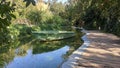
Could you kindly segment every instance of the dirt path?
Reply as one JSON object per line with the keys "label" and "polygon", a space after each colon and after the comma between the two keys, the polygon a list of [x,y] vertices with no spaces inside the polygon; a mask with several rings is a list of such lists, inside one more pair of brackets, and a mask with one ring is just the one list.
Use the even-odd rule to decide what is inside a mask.
{"label": "dirt path", "polygon": [[[66,68],[120,68],[120,38],[119,38],[116,36],[111,34],[103,33],[96,31],[86,31],[90,34],[87,35],[87,37],[90,42],[90,44],[80,56],[78,52],[77,56],[72,60],[75,62],[72,62],[68,64],[68,63],[64,65],[64,63],[62,68],[64,68],[66,65]],[[77,57],[77,60],[74,59]]]}

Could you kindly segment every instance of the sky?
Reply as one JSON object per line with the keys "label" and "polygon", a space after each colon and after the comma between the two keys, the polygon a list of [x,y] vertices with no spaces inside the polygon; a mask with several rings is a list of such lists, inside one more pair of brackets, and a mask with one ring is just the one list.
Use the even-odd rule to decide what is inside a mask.
{"label": "sky", "polygon": [[63,3],[67,1],[68,0],[57,0],[62,2],[63,2]]}
{"label": "sky", "polygon": [[[64,3],[68,0],[58,0],[58,2],[60,2]],[[49,0],[45,0],[43,1],[47,1]]]}

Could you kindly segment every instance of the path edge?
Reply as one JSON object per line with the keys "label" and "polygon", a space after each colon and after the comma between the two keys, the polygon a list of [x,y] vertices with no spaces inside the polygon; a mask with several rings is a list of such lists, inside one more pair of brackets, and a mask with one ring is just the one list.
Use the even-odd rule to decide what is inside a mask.
{"label": "path edge", "polygon": [[82,54],[82,52],[83,54],[86,49],[90,44],[90,42],[88,38],[87,39],[87,35],[89,35],[89,33],[85,30],[83,29],[81,32],[85,33],[85,35],[81,37],[84,42],[81,46],[70,55],[66,62],[64,62],[61,66],[61,68],[73,68],[77,65],[76,61],[79,59]]}

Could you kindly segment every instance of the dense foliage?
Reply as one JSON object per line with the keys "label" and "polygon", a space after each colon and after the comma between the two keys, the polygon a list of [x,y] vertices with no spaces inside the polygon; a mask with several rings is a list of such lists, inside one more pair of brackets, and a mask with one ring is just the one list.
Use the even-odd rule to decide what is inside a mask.
{"label": "dense foliage", "polygon": [[[19,30],[14,26],[10,26],[11,22],[13,24],[11,25],[18,24],[26,24],[28,26],[33,26],[34,29],[35,26],[40,28],[38,29],[35,28],[35,30],[52,30],[56,29],[61,30],[63,29],[62,24],[68,23],[64,21],[64,18],[63,20],[61,16],[59,16],[59,12],[60,13],[64,11],[64,8],[62,8],[63,4],[61,3],[55,2],[54,4],[61,4],[57,6],[57,8],[61,7],[61,11],[58,10],[60,9],[55,9],[51,3],[51,8],[47,7],[50,5],[43,2],[41,1],[43,0],[40,0],[36,2],[33,0],[24,0],[24,2],[21,0],[17,0],[13,1],[9,0],[8,1],[4,0],[1,0],[0,3],[0,30],[0,45],[5,45],[2,43],[6,42],[4,43],[8,42],[9,44],[12,40],[11,39],[18,36],[19,32],[21,32],[21,30]],[[33,6],[34,4],[36,6]],[[32,3],[33,5],[31,5]],[[50,25],[51,24],[53,25]]]}
{"label": "dense foliage", "polygon": [[[64,8],[61,8],[61,7],[63,4],[56,6],[59,8],[60,6],[61,10],[62,11],[58,11],[58,9],[54,9],[54,8],[55,7],[51,6],[54,11],[49,8],[49,4],[47,4],[41,0],[37,1],[39,2],[32,1],[34,0],[23,0],[26,2],[24,2],[21,0],[17,0],[13,1],[9,0],[0,0],[0,39],[1,37],[0,42],[0,47],[1,53],[8,51],[13,43],[14,43],[15,40],[21,40],[26,41],[22,39],[24,38],[28,38],[28,41],[32,35],[32,31],[50,30],[70,30],[70,29],[63,27],[66,26],[68,22],[65,22],[65,19],[64,19],[58,14],[64,11]],[[56,13],[53,12],[56,11]],[[5,51],[3,50],[4,48],[5,50]],[[16,47],[18,46],[17,44]],[[57,1],[56,3],[58,3]],[[32,3],[33,5],[31,5]],[[33,6],[34,4],[35,6]],[[35,4],[36,2],[36,5]],[[14,48],[14,45],[13,46]]]}
{"label": "dense foliage", "polygon": [[[13,1],[9,0],[0,0],[0,38],[0,46],[5,45],[6,45],[17,39],[18,39],[18,37],[26,36],[30,35],[32,31],[51,30],[71,30],[71,25],[76,25],[74,24],[78,22],[80,23],[84,23],[84,26],[81,24],[84,28],[89,29],[97,29],[112,33],[117,35],[120,36],[120,3],[119,5],[120,1],[118,0],[102,0],[98,1],[94,0],[68,0],[68,2],[66,3],[57,2],[57,0],[47,1],[49,2],[44,2],[41,0],[36,1],[32,0],[24,0],[24,2],[21,1],[23,0],[17,0]],[[26,26],[23,25],[18,25],[21,24],[25,24]],[[34,4],[36,6],[33,6]],[[20,26],[20,28],[16,28],[19,27]],[[31,5],[32,3],[33,5]],[[12,25],[11,23],[12,21]],[[6,46],[2,46],[4,47]]]}
{"label": "dense foliage", "polygon": [[80,20],[84,21],[84,27],[87,29],[97,29],[112,33],[116,34],[116,35],[120,36],[120,1],[118,0],[98,0],[100,1],[94,0],[69,0],[69,3],[67,9],[68,7],[68,14],[67,16],[71,18],[69,18],[74,24],[77,20],[82,21]]}
{"label": "dense foliage", "polygon": [[[4,65],[1,63],[5,63],[3,61],[7,59],[14,59],[10,57],[15,57],[11,54],[15,52],[11,50],[23,44],[24,44],[28,43],[33,40],[34,36],[33,37],[32,31],[55,31],[62,30],[71,31],[71,25],[73,25],[83,27],[86,29],[94,29],[101,30],[103,31],[112,33],[117,35],[120,36],[120,0],[68,0],[68,2],[67,3],[57,2],[57,0],[48,0],[48,2],[44,2],[41,0],[0,0],[0,58],[0,65]],[[54,48],[50,46],[37,46],[40,44],[38,39],[36,43],[38,45],[34,46],[34,50],[37,50],[37,52],[42,52],[40,48],[44,49],[53,50]],[[77,47],[75,49],[79,48],[78,47],[80,34],[76,32],[76,37],[77,41],[75,40],[74,39],[75,43],[78,42],[78,44],[73,46]],[[54,47],[58,48],[61,46],[56,46]],[[75,23],[80,23],[79,25]],[[19,43],[23,42],[22,43],[22,44]],[[60,45],[63,43],[59,44]],[[5,55],[5,59],[4,57]]]}
{"label": "dense foliage", "polygon": [[9,1],[8,2],[4,0],[3,0],[1,1],[0,2],[0,39],[1,37],[0,41],[0,45],[5,44],[2,42],[6,42],[9,43],[10,42],[10,38],[11,38],[9,34],[8,27],[11,23],[12,18],[15,18],[15,16],[11,13],[14,12],[14,8],[15,10],[14,6],[16,6]]}

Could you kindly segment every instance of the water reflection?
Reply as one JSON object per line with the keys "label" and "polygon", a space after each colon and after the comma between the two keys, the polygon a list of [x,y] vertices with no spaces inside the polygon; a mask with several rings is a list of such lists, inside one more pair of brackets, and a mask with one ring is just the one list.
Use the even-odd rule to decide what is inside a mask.
{"label": "water reflection", "polygon": [[62,63],[64,59],[61,57],[66,54],[66,53],[69,49],[69,46],[66,46],[57,50],[45,53],[38,54],[34,54],[32,53],[32,49],[27,50],[27,54],[25,56],[21,56],[20,58],[20,56],[16,56],[13,60],[13,61],[9,63],[6,67],[7,68],[56,68],[60,65],[61,61]]}
{"label": "water reflection", "polygon": [[[66,57],[64,56],[66,53],[67,51],[67,54],[70,54],[73,50],[78,48],[78,46],[79,48],[81,43],[82,45],[80,38],[82,34],[79,32],[75,34],[78,36],[70,38],[58,41],[41,42],[39,41],[41,40],[37,40],[29,36],[26,36],[26,37],[19,40],[14,41],[14,43],[9,44],[11,45],[4,46],[0,46],[0,68],[57,68]],[[65,45],[69,45],[69,46],[65,46]],[[70,47],[70,50],[69,48]]]}

